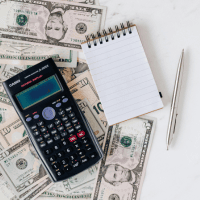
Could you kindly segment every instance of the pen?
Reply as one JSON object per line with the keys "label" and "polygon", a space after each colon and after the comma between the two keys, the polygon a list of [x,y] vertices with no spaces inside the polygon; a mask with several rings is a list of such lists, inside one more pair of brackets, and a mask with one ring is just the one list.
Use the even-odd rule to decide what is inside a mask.
{"label": "pen", "polygon": [[176,77],[175,82],[173,94],[172,98],[171,107],[170,115],[169,117],[169,121],[167,133],[167,150],[169,149],[169,145],[171,144],[173,137],[174,132],[175,134],[176,121],[178,114],[177,112],[178,108],[178,103],[180,94],[182,79],[183,73],[184,59],[183,61],[184,54],[184,50],[183,48],[181,55],[178,65]]}

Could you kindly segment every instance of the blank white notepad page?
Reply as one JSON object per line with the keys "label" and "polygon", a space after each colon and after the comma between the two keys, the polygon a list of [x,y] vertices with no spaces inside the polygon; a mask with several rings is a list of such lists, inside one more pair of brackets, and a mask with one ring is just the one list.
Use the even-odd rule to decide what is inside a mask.
{"label": "blank white notepad page", "polygon": [[131,35],[126,28],[126,37],[120,32],[120,39],[115,35],[114,40],[111,40],[110,35],[107,43],[103,37],[103,44],[100,44],[97,39],[97,46],[94,46],[92,40],[90,49],[86,43],[82,45],[89,67],[91,73],[99,96],[109,125],[115,124],[144,114],[164,107],[163,106],[161,99],[149,65],[143,48],[137,31],[136,26],[133,26]]}

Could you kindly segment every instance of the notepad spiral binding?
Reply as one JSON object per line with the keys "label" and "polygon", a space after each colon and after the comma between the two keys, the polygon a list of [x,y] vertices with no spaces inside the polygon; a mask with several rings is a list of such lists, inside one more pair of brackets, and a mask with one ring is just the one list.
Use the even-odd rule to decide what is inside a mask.
{"label": "notepad spiral binding", "polygon": [[104,37],[106,42],[110,42],[109,41],[108,35],[111,35],[110,39],[111,38],[113,40],[115,39],[114,34],[114,33],[118,33],[116,35],[119,39],[121,35],[120,36],[120,31],[122,31],[122,32],[125,37],[126,33],[125,29],[128,29],[128,33],[131,34],[132,32],[131,27],[135,25],[131,25],[129,21],[125,22],[127,23],[127,28],[126,26],[125,28],[123,23],[120,24],[121,29],[116,25],[115,27],[115,31],[114,31],[110,28],[108,28],[109,33],[108,34],[104,28],[103,32],[103,36],[98,30],[97,35],[97,36],[96,38],[94,34],[84,36],[86,37],[87,44],[89,49],[90,47],[91,49],[91,43],[89,42],[93,41],[95,47],[96,45],[97,47],[97,41],[95,40],[99,40],[99,44],[103,44],[102,36],[103,37]]}

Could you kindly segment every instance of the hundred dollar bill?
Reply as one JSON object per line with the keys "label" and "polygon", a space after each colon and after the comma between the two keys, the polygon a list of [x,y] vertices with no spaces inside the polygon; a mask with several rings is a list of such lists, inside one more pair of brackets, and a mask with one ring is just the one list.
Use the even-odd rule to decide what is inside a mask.
{"label": "hundred dollar bill", "polygon": [[101,103],[92,79],[91,75],[89,71],[87,71],[85,72],[72,81],[68,83],[67,84],[74,98],[78,101],[80,101],[86,98],[90,103],[92,106],[92,107],[99,117],[103,123],[105,127],[107,127],[107,123],[106,119]]}
{"label": "hundred dollar bill", "polygon": [[72,50],[55,47],[42,46],[29,44],[25,44],[15,41],[17,42],[4,41],[0,41],[0,62],[1,64],[22,65],[34,65],[46,59],[51,58],[53,59],[58,66],[63,67],[69,67],[73,68],[76,67],[77,59],[77,52]]}
{"label": "hundred dollar bill", "polygon": [[66,67],[66,68],[59,67],[59,70],[63,76],[64,80],[65,78],[66,83],[67,83],[73,80],[82,74],[89,69],[88,65],[86,61],[86,60],[78,58],[77,64],[76,68],[70,68]]}
{"label": "hundred dollar bill", "polygon": [[123,122],[109,127],[108,133],[105,140],[104,157],[100,165],[99,169],[99,173],[96,180],[96,185],[94,190],[92,199],[97,200],[112,199],[135,200],[139,199],[148,159],[153,136],[155,130],[155,126],[156,120],[152,118],[146,117],[140,117]]}
{"label": "hundred dollar bill", "polygon": [[80,108],[84,114],[90,125],[92,129],[100,144],[101,146],[103,143],[103,141],[106,133],[106,129],[102,122],[101,121],[99,117],[92,107],[90,103],[87,99],[81,100],[83,101],[78,102],[78,104]]}
{"label": "hundred dollar bill", "polygon": [[[18,198],[29,199],[28,196],[30,194],[37,189],[38,189],[38,184],[40,184],[48,178],[48,176],[38,157],[38,156],[30,142],[27,136],[21,140],[5,149],[1,152],[0,153],[0,170],[3,176],[8,183],[11,187],[15,194]],[[44,190],[40,191],[44,193]]]}
{"label": "hundred dollar bill", "polygon": [[52,47],[68,48],[68,49],[81,51],[81,42],[85,41],[85,36],[100,31],[104,27],[104,23],[106,14],[106,8],[101,6],[91,5],[80,3],[76,3],[64,1],[28,1],[24,0],[18,1],[13,1],[6,0],[1,2],[0,7],[0,16],[1,20],[0,25],[0,37],[2,41],[8,41],[13,42],[19,41],[36,45],[46,45]]}

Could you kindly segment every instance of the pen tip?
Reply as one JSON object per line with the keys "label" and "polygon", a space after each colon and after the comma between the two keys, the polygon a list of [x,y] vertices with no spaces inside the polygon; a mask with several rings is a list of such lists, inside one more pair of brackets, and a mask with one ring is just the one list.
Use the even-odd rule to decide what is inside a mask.
{"label": "pen tip", "polygon": [[184,53],[184,49],[183,48],[182,53]]}
{"label": "pen tip", "polygon": [[167,152],[169,149],[169,145],[167,145]]}

